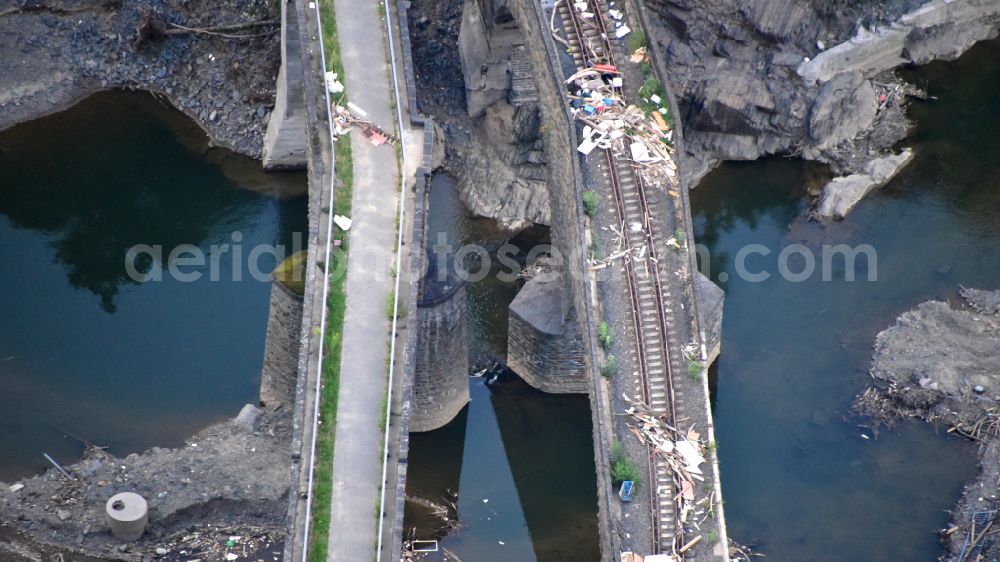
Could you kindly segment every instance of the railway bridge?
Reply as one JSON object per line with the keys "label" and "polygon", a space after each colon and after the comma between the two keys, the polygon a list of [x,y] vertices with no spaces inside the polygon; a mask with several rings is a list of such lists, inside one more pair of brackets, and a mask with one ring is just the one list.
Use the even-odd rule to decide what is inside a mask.
{"label": "railway bridge", "polygon": [[[613,91],[624,103],[638,96],[638,79],[628,79],[628,54],[614,27],[624,22],[634,30],[653,28],[641,0],[620,0],[614,13],[607,1],[473,0],[484,13],[503,14],[502,28],[516,24],[525,40],[510,45],[517,73],[514,96],[519,103],[538,102],[552,127],[546,138],[553,242],[566,256],[561,291],[565,343],[574,347],[574,368],[556,386],[591,396],[603,559],[619,561],[620,552],[660,553],[688,560],[724,560],[728,551],[708,394],[707,367],[717,353],[722,298],[697,271],[686,184],[652,184],[621,148],[629,138],[582,158],[576,151],[582,126],[569,102],[566,76],[601,64],[624,70],[625,81]],[[309,172],[309,262],[323,267],[307,268],[300,341],[289,405],[295,409],[288,536],[285,561],[306,560],[311,509],[313,455],[326,318],[324,314],[331,242],[333,162],[329,98],[324,85],[324,60],[317,3],[310,0],[282,1],[282,66],[278,80],[278,98],[265,141],[265,165],[270,168],[306,167]],[[395,433],[384,459],[386,498],[376,524],[383,530],[379,560],[398,560],[400,552],[410,415],[413,407],[418,335],[408,331],[401,373],[403,391],[393,405]],[[405,0],[385,0],[393,65],[399,65],[399,79],[411,125],[425,130],[422,160],[416,179],[416,215],[408,232],[410,279],[419,279],[424,258],[422,196],[430,172],[433,126],[417,111]],[[621,442],[643,472],[636,501],[620,503],[610,475],[611,456]],[[677,469],[678,456],[663,454],[663,446],[642,433],[651,423],[666,431],[671,443],[691,442],[705,460],[693,482]],[[618,224],[624,254],[600,270],[587,255],[596,228]],[[620,328],[615,346],[620,375],[609,379],[599,373],[608,360],[598,341],[597,327],[604,319]],[[649,69],[664,88],[670,115],[679,116],[653,32],[646,31],[651,39]],[[586,218],[581,195],[592,190],[611,203],[593,219]],[[416,319],[418,295],[416,285],[410,286],[406,317]],[[683,136],[679,119],[673,121],[672,144],[679,154]],[[535,84],[524,81],[530,69]],[[623,393],[633,402],[621,403]],[[566,44],[556,45],[555,34]]]}

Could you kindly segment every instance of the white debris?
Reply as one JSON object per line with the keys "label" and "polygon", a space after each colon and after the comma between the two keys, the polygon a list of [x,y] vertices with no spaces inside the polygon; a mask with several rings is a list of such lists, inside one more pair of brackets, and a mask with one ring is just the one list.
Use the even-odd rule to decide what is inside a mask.
{"label": "white debris", "polygon": [[328,92],[332,94],[338,94],[343,92],[345,88],[343,84],[338,80],[338,74],[332,71],[328,71],[326,74],[326,84]]}
{"label": "white debris", "polygon": [[617,29],[615,33],[615,37],[620,39],[624,37],[630,33],[631,29],[626,25],[622,25],[621,27]]}
{"label": "white debris", "polygon": [[705,462],[704,458],[693,443],[685,439],[675,442],[675,448],[684,460],[686,465],[685,470],[691,474],[702,474],[699,465]]}
{"label": "white debris", "polygon": [[352,224],[352,220],[345,216],[339,215],[335,215],[333,220],[336,225],[344,231],[348,231]]}
{"label": "white debris", "polygon": [[660,104],[662,100],[658,95],[654,94],[651,94],[649,98],[652,103],[656,104]]}
{"label": "white debris", "polygon": [[645,144],[641,142],[637,141],[629,145],[632,157],[633,160],[641,163],[650,162],[654,160],[650,154]]}
{"label": "white debris", "polygon": [[25,487],[24,484],[17,483],[19,484],[14,484],[10,486],[9,485],[9,490],[11,493],[15,493],[21,490]]}
{"label": "white debris", "polygon": [[349,101],[347,104],[349,109],[361,117],[367,117],[368,113],[352,102]]}

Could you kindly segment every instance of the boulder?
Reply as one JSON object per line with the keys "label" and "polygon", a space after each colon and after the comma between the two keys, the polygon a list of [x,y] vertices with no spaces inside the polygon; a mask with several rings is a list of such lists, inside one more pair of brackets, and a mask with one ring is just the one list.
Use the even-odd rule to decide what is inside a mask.
{"label": "boulder", "polygon": [[847,215],[860,200],[872,190],[885,184],[913,159],[913,151],[907,147],[902,153],[872,160],[865,165],[862,173],[836,178],[832,180],[825,186],[817,208],[817,213],[820,217],[841,219]]}
{"label": "boulder", "polygon": [[860,132],[870,127],[877,111],[877,97],[871,82],[864,79],[858,71],[839,75],[824,85],[812,106],[809,121],[809,134],[812,141],[820,148],[834,146],[843,140],[852,139]]}

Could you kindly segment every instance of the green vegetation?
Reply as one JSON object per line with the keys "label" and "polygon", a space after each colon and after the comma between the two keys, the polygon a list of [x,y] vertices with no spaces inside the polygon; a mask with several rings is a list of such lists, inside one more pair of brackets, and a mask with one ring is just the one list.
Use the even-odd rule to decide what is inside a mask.
{"label": "green vegetation", "polygon": [[618,372],[618,364],[617,359],[615,355],[607,355],[607,362],[600,368],[601,375],[607,378],[611,378],[615,376]]}
{"label": "green vegetation", "polygon": [[[665,91],[661,83],[655,75],[650,75],[645,78],[638,92],[640,105],[646,114],[656,111],[661,107],[666,107],[666,96]],[[660,104],[654,103],[648,99],[655,95],[662,99]],[[669,123],[672,121],[669,112],[662,117]]]}
{"label": "green vegetation", "polygon": [[603,259],[603,251],[600,243],[596,238],[592,238],[590,249],[590,255],[591,259],[595,260],[599,260]]}
{"label": "green vegetation", "polygon": [[613,483],[617,485],[627,480],[634,481],[637,487],[639,483],[640,471],[636,466],[625,454],[620,442],[616,441],[612,445],[611,460],[611,474]]}
{"label": "green vegetation", "polygon": [[714,528],[708,532],[706,536],[706,540],[709,546],[714,546],[719,541],[719,537],[718,533]]}
{"label": "green vegetation", "polygon": [[599,198],[596,192],[592,191],[587,191],[582,194],[582,199],[585,213],[588,217],[593,218],[596,216],[599,204]]}
{"label": "green vegetation", "polygon": [[604,258],[603,242],[599,230],[590,229],[591,237],[591,241],[589,249],[590,258],[594,260],[600,260]]}
{"label": "green vegetation", "polygon": [[610,327],[607,322],[602,321],[598,328],[598,335],[601,346],[606,352],[609,351],[613,343],[613,335]]}
{"label": "green vegetation", "polygon": [[688,366],[688,374],[691,379],[697,381],[701,379],[701,375],[703,367],[702,363],[696,360],[692,360]]}
{"label": "green vegetation", "polygon": [[679,248],[685,248],[686,237],[684,229],[678,226],[674,234],[674,240]]}
{"label": "green vegetation", "polygon": [[632,53],[641,48],[649,46],[648,44],[646,36],[643,30],[634,30],[628,37],[626,42],[629,53]]}
{"label": "green vegetation", "polygon": [[280,282],[296,294],[300,296],[304,295],[305,287],[305,268],[307,260],[307,251],[302,251],[288,257],[277,266],[273,274],[275,280]]}
{"label": "green vegetation", "polygon": [[[342,247],[333,251],[332,258],[327,317],[327,330],[324,335],[323,380],[320,399],[320,415],[316,444],[312,518],[308,557],[309,562],[326,562],[330,522],[329,517],[332,493],[332,471],[341,357],[342,333],[346,302],[345,284],[348,243],[347,234],[344,233]],[[333,199],[334,213],[351,217],[351,206],[353,182],[353,167],[350,137],[346,135],[338,139],[334,148],[336,183]],[[328,68],[343,76],[343,67],[338,47],[337,33],[332,0],[320,0],[324,46]]]}
{"label": "green vegetation", "polygon": [[386,295],[385,309],[386,307],[386,317],[390,322],[396,318],[395,299],[395,288]]}
{"label": "green vegetation", "polygon": [[718,452],[718,445],[716,441],[709,441],[705,446],[706,451],[713,454]]}

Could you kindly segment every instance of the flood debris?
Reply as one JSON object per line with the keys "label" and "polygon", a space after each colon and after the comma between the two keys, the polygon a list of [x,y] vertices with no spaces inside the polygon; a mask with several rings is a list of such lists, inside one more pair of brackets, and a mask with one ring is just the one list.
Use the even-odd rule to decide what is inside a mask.
{"label": "flood debris", "polygon": [[[617,67],[607,64],[596,64],[589,68],[578,71],[566,79],[571,111],[583,126],[578,152],[588,157],[596,148],[612,152],[614,158],[630,162],[645,184],[667,190],[675,197],[678,184],[677,167],[672,154],[673,129],[668,120],[670,113],[662,97],[652,93],[642,100],[642,106],[629,103],[623,94],[621,74]],[[642,61],[646,55],[643,51],[643,56],[635,60]]]}
{"label": "flood debris", "polygon": [[[342,106],[339,101],[333,103],[331,111],[335,139],[349,133],[352,128],[358,128],[366,139],[374,146],[380,146],[384,144],[398,145],[398,138],[384,130],[374,122],[367,119],[367,112],[352,102],[347,102]],[[334,73],[333,78],[334,90],[339,83]],[[327,75],[327,87],[330,88],[331,78]]]}
{"label": "flood debris", "polygon": [[992,560],[1000,558],[1000,542],[994,539],[1000,527],[992,523],[1000,496],[1000,357],[996,344],[1000,339],[1000,313],[994,303],[1000,303],[1000,291],[983,291],[963,288],[959,291],[965,306],[953,302],[928,301],[902,314],[894,325],[879,333],[876,339],[871,371],[875,384],[857,397],[854,404],[855,411],[867,416],[875,436],[880,428],[890,427],[902,419],[917,418],[946,427],[949,433],[974,441],[979,445],[980,475],[966,485],[959,503],[953,510],[949,527],[939,533],[948,550],[945,560]]}
{"label": "flood debris", "polygon": [[[700,466],[706,462],[707,448],[701,439],[699,432],[692,426],[685,431],[672,426],[666,422],[664,417],[655,413],[642,401],[623,395],[624,400],[630,406],[624,411],[627,418],[626,427],[644,445],[648,446],[651,454],[663,460],[672,472],[677,489],[675,500],[680,522],[696,529],[708,518],[714,501],[714,495],[711,490],[701,499],[697,498],[696,482],[703,483],[707,481]],[[692,548],[697,542],[689,542],[686,548]]]}

